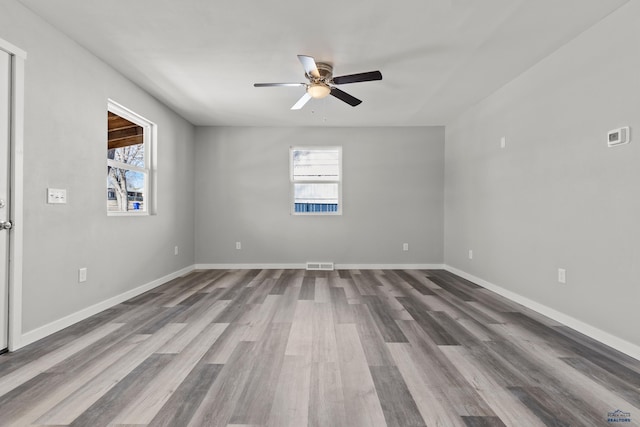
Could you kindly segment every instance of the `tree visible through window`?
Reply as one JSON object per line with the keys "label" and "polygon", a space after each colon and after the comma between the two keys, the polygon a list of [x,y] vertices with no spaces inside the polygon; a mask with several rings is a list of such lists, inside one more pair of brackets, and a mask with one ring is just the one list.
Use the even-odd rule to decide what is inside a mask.
{"label": "tree visible through window", "polygon": [[291,210],[295,214],[341,214],[342,210],[341,201],[341,147],[325,147],[321,148],[301,147],[292,147],[290,151],[290,161],[293,205]]}
{"label": "tree visible through window", "polygon": [[107,178],[107,212],[115,212],[146,213],[148,209],[150,150],[150,138],[147,134],[151,124],[122,107],[110,103],[108,114]]}

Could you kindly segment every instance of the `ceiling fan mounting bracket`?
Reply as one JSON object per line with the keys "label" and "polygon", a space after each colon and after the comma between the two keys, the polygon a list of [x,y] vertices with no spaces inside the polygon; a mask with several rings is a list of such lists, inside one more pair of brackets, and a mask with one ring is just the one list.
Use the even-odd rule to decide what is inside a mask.
{"label": "ceiling fan mounting bracket", "polygon": [[317,83],[332,84],[332,79],[333,67],[331,64],[323,62],[316,62],[317,71],[318,71],[320,77],[315,77],[308,74],[305,74],[308,79],[309,79],[311,83]]}

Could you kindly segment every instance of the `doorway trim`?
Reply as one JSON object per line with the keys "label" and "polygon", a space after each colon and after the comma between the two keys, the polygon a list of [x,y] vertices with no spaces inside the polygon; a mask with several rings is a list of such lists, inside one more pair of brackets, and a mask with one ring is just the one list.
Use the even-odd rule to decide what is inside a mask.
{"label": "doorway trim", "polygon": [[27,53],[6,41],[0,38],[0,49],[10,54],[11,58],[11,78],[10,133],[11,191],[11,218],[13,225],[9,249],[9,307],[8,320],[9,324],[8,339],[8,351],[15,351],[22,346],[22,295],[23,251],[23,178],[24,132],[24,69]]}

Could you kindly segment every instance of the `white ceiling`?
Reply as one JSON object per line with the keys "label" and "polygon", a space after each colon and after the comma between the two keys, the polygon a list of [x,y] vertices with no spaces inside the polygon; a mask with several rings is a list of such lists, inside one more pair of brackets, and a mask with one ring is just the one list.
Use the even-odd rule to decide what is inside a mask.
{"label": "white ceiling", "polygon": [[[630,0],[350,0],[324,0],[317,3],[288,0],[55,0],[20,0],[25,5],[196,125],[295,126],[396,126],[441,125],[508,82],[625,3]],[[334,76],[380,69],[383,81],[340,85],[341,89],[363,100],[361,105],[352,107],[331,96],[321,100],[312,100],[300,111],[289,110],[304,92],[304,88],[253,88],[253,82],[306,82],[297,54],[311,55],[319,61],[334,63]]]}

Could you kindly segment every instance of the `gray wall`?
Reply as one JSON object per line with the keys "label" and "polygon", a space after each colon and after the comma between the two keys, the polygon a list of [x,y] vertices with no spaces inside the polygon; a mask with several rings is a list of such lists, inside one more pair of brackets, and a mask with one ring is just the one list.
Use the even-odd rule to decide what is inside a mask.
{"label": "gray wall", "polygon": [[[640,58],[638,54],[640,3],[631,2],[446,126],[445,260],[447,264],[550,307],[640,346],[640,285],[640,190]],[[607,130],[629,125],[635,138],[630,145],[609,149],[606,144]],[[557,283],[557,268],[567,268],[567,285]],[[507,149],[500,149],[500,136],[506,136]],[[475,251],[473,260],[468,259],[468,249]]]}
{"label": "gray wall", "polygon": [[[249,128],[211,127],[196,129],[196,263],[303,263],[307,261],[331,261],[342,264],[396,264],[439,263],[443,262],[443,187],[444,129],[439,127],[394,128]],[[291,216],[289,209],[289,147],[296,145],[339,145],[343,147],[343,202],[344,212],[342,216]],[[235,250],[235,241],[242,241],[242,251]],[[402,252],[403,242],[409,243],[409,252]]]}
{"label": "gray wall", "polygon": [[[24,236],[23,331],[26,332],[191,265],[194,259],[193,127],[119,74],[13,0],[0,0],[0,37],[27,51],[25,95],[24,188]],[[141,218],[106,216],[106,114],[107,98],[111,98],[158,124],[158,215]],[[67,188],[68,205],[46,205],[46,187]],[[88,267],[88,282],[79,285],[77,278],[79,267]],[[180,256],[174,256],[174,245],[180,246]]]}

